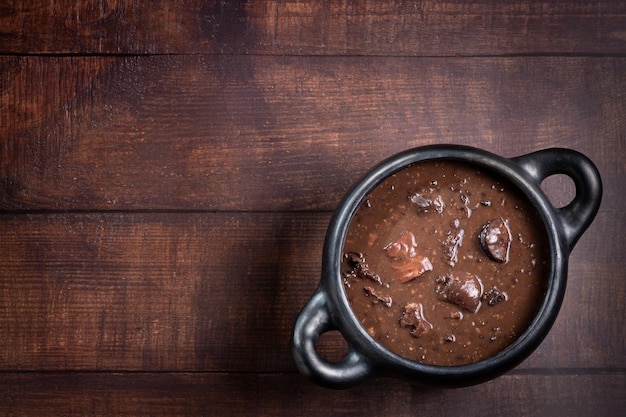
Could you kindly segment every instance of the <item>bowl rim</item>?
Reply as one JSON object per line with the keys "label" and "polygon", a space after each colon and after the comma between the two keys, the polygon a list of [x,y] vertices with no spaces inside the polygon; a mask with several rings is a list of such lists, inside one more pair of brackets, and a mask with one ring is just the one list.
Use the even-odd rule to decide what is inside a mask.
{"label": "bowl rim", "polygon": [[[429,382],[449,384],[451,379],[458,380],[460,384],[473,383],[477,380],[490,379],[495,374],[500,374],[516,366],[532,353],[545,337],[555,321],[564,296],[567,271],[567,251],[559,226],[554,208],[535,180],[512,159],[505,158],[482,149],[459,145],[431,145],[407,150],[382,161],[366,173],[345,195],[331,219],[324,244],[321,283],[330,299],[332,312],[338,327],[349,345],[375,362],[383,373],[390,372],[430,378]],[[549,241],[550,261],[549,275],[543,302],[531,324],[515,341],[493,356],[470,364],[447,366],[425,364],[410,360],[391,351],[376,341],[363,327],[350,307],[341,276],[341,263],[344,243],[351,220],[362,203],[373,189],[391,175],[412,165],[433,160],[453,160],[477,166],[512,184],[528,199],[540,215]]]}

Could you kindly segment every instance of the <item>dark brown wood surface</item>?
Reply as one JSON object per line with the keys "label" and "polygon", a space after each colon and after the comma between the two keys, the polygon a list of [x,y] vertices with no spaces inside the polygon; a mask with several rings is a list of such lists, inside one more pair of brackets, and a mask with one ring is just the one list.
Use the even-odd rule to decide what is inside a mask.
{"label": "dark brown wood surface", "polygon": [[[381,1],[331,2],[269,1],[243,2],[201,1],[10,2],[0,5],[0,416],[234,415],[301,416],[355,415],[432,416],[536,415],[557,416],[622,416],[626,407],[626,287],[624,255],[626,251],[626,1],[497,2]],[[334,391],[317,386],[297,372],[289,350],[290,333],[297,314],[318,284],[325,227],[343,195],[372,165],[397,152],[420,145],[459,142],[510,157],[549,147],[567,147],[583,152],[599,166],[605,193],[597,218],[570,254],[567,292],[559,317],[543,344],[515,370],[486,384],[454,390],[427,389],[392,379],[374,379],[349,390]],[[558,176],[542,184],[556,206],[564,206],[576,192],[569,178]],[[339,334],[326,334],[318,348],[326,358],[339,359],[347,347]]]}

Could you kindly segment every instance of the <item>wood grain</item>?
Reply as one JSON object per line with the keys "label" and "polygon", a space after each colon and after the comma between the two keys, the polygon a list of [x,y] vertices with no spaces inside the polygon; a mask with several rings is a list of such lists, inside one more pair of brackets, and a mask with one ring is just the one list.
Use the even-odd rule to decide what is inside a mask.
{"label": "wood grain", "polygon": [[542,148],[557,146],[578,149],[598,163],[608,193],[602,207],[613,211],[622,207],[615,195],[626,172],[623,155],[626,138],[626,58],[470,58],[270,57],[143,56],[139,57],[32,57],[0,58],[5,77],[0,100],[4,138],[0,153],[0,208],[6,210],[333,210],[351,184],[377,162],[406,148],[435,143],[458,143],[480,147],[504,156],[515,156]]}
{"label": "wood grain", "polygon": [[247,369],[292,369],[287,343],[295,315],[315,286],[319,275],[320,243],[327,216],[312,216],[313,221],[303,222],[294,215],[172,215],[106,216],[91,215],[17,217],[2,222],[1,252],[10,255],[2,260],[0,292],[2,369],[72,369],[155,370],[198,369],[243,371]]}
{"label": "wood grain", "polygon": [[429,0],[417,2],[402,1],[384,2],[370,0],[325,2],[307,1],[199,1],[171,2],[163,0],[150,2],[109,0],[96,2],[79,2],[60,0],[52,2],[35,2],[17,1],[6,3],[0,8],[0,53],[9,54],[224,54],[322,55],[458,56],[529,54],[624,54],[626,50],[625,14],[626,3],[622,1],[522,1],[494,2],[486,0],[467,2]]}
{"label": "wood grain", "polygon": [[[0,216],[0,253],[9,254],[0,261],[0,370],[107,370],[257,372],[294,371],[288,344],[294,320],[319,281],[323,240],[329,214],[265,213],[209,213],[203,214],[56,214]],[[609,213],[600,215],[587,235],[583,236],[571,258],[568,290],[561,314],[547,340],[521,368],[582,368],[625,367],[623,353],[626,349],[621,312],[626,311],[626,292],[620,282],[621,255],[625,250],[621,233],[613,224],[626,219]],[[342,347],[339,337],[331,338],[324,351],[332,355]],[[605,236],[600,241],[592,236]]]}
{"label": "wood grain", "polygon": [[506,375],[486,384],[473,387],[451,390],[427,390],[398,381],[383,379],[368,382],[351,390],[331,391],[318,387],[294,374],[247,374],[179,373],[136,374],[66,373],[24,374],[6,373],[0,381],[0,413],[11,416],[52,415],[183,416],[238,416],[245,415],[286,417],[315,415],[325,409],[334,416],[355,416],[355,410],[363,410],[372,415],[407,416],[438,415],[465,417],[492,415],[548,415],[556,417],[579,416],[620,416],[626,403],[623,396],[624,374],[581,374],[537,375],[529,385],[526,375]]}
{"label": "wood grain", "polygon": [[[623,256],[626,251],[626,200],[623,182],[626,165],[626,1],[403,1],[375,0],[309,1],[126,0],[72,1],[13,0],[0,3],[0,416],[155,416],[296,415],[482,416],[487,415],[622,416],[626,405],[626,285]],[[395,380],[375,379],[346,391],[324,390],[297,373],[288,348],[293,320],[318,284],[324,235],[331,214],[350,185],[376,162],[407,148],[434,143],[461,143],[509,157],[557,145],[582,151],[597,164],[604,182],[604,198],[597,218],[572,251],[565,302],[553,328],[539,348],[515,370],[489,383],[457,390],[428,390]],[[576,193],[568,177],[553,177],[541,184],[557,207],[567,203]],[[329,331],[319,342],[318,349],[325,358],[339,360],[348,347],[339,333]]]}

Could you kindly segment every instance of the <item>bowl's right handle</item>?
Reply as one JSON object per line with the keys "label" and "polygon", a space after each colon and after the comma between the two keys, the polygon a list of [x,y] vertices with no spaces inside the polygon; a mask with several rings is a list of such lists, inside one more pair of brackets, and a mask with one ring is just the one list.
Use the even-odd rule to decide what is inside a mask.
{"label": "bowl's right handle", "polygon": [[602,196],[602,184],[598,170],[591,160],[579,152],[570,149],[556,148],[549,148],[511,159],[536,181],[537,187],[548,177],[555,174],[565,174],[575,182],[576,194],[574,198],[567,206],[556,209],[557,214],[561,223],[563,235],[571,251],[583,232],[589,227],[599,208]]}
{"label": "bowl's right handle", "polygon": [[363,380],[374,375],[375,370],[364,355],[349,346],[349,351],[343,359],[335,363],[328,362],[320,356],[316,349],[316,342],[321,334],[329,330],[335,329],[328,307],[328,299],[324,290],[318,289],[301,311],[295,323],[292,339],[292,355],[300,372],[322,385],[333,388],[344,388],[354,385]]}

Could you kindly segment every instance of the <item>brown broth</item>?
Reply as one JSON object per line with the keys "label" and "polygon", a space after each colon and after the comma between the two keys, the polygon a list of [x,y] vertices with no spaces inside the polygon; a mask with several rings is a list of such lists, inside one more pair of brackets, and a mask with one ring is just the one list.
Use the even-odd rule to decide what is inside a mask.
{"label": "brown broth", "polygon": [[[392,175],[375,188],[357,210],[347,233],[342,267],[345,291],[352,309],[366,331],[386,348],[411,360],[434,365],[460,365],[479,361],[494,355],[510,344],[524,332],[535,316],[544,298],[549,271],[549,257],[548,242],[542,220],[532,205],[514,186],[473,165],[454,161],[428,161],[412,165]],[[483,289],[472,301],[479,303],[477,312],[470,311],[475,307],[451,302],[453,294],[446,300],[441,290],[447,274],[463,277],[477,277]],[[508,226],[511,237],[505,259],[496,260],[481,243],[479,236],[488,222],[497,223],[498,218]],[[426,322],[412,327],[406,323],[405,306],[421,304]],[[423,261],[406,264],[404,256]],[[417,272],[422,274],[411,279]]]}

